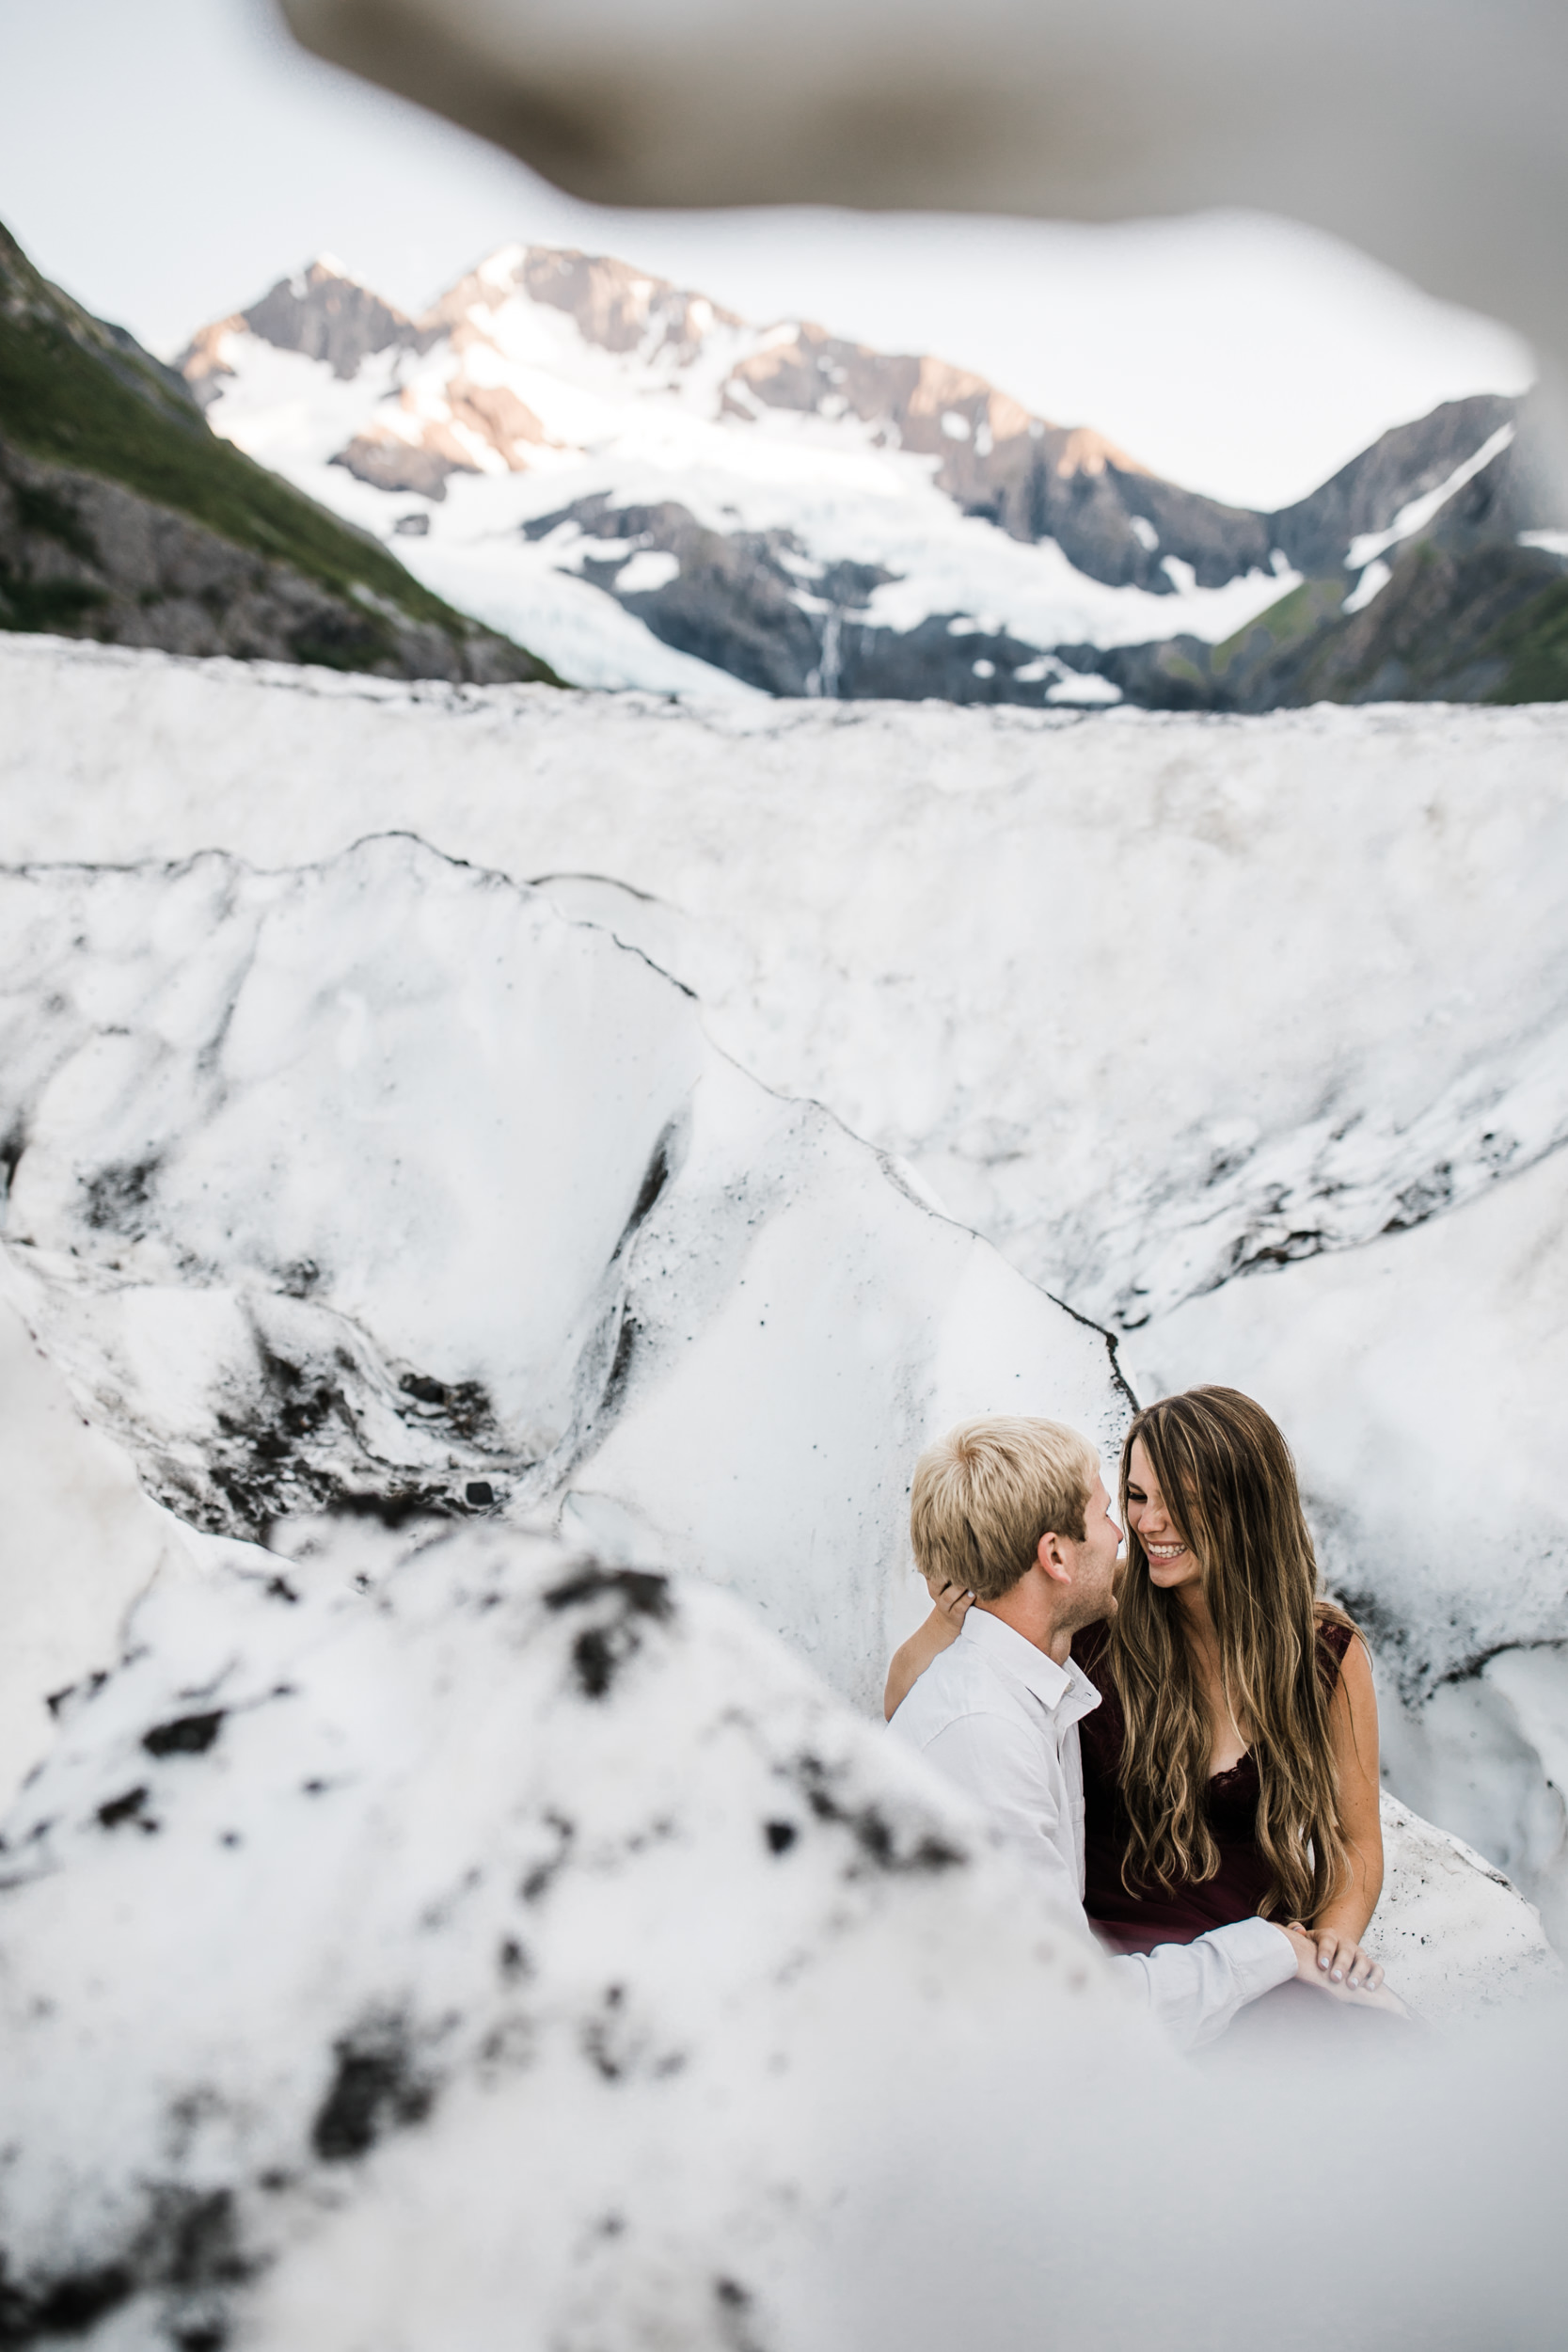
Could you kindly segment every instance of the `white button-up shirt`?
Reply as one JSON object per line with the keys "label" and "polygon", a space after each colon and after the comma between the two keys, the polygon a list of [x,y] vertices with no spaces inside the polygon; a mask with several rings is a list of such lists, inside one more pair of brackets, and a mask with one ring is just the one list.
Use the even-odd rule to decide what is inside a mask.
{"label": "white button-up shirt", "polygon": [[[1085,1810],[1078,1724],[1100,1702],[1100,1693],[1073,1661],[1061,1666],[1005,1622],[976,1604],[966,1613],[958,1637],[919,1677],[887,1726],[890,1734],[917,1750],[982,1805],[1009,1849],[1026,1860],[1060,1905],[1076,1914],[1085,1931]],[[1181,2047],[1197,2048],[1221,2033],[1243,2006],[1295,1975],[1295,1954],[1283,1932],[1268,1921],[1253,1917],[1214,1930],[1187,1945],[1164,1944],[1148,1955],[1115,1956],[1110,1964],[1137,1993]]]}

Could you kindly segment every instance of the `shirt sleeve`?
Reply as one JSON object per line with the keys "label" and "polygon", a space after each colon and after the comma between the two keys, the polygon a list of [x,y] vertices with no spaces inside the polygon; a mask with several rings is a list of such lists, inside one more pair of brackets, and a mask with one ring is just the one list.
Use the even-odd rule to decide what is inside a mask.
{"label": "shirt sleeve", "polygon": [[1184,2050],[1196,2050],[1220,2036],[1243,2006],[1296,1975],[1296,1955],[1284,1932],[1266,1919],[1252,1917],[1215,1929],[1187,1945],[1163,1945],[1147,1955],[1115,1956],[1109,1964],[1126,1982],[1131,1977],[1141,1998],[1176,2043]]}
{"label": "shirt sleeve", "polygon": [[923,1746],[925,1757],[983,1807],[1007,1849],[1027,1862],[1050,1893],[1085,1923],[1072,1822],[1066,1817],[1059,1777],[1049,1770],[1043,1741],[1006,1717],[975,1711],[949,1723]]}
{"label": "shirt sleeve", "polygon": [[[1073,1827],[1066,1813],[1067,1789],[1042,1741],[1008,1717],[976,1710],[948,1723],[920,1746],[927,1758],[981,1806],[1007,1849],[1030,1865],[1037,1883],[1077,1919],[1087,1940],[1093,1940],[1083,1906]],[[1295,1975],[1295,1953],[1281,1930],[1256,1916],[1213,1930],[1189,1945],[1161,1945],[1149,1955],[1116,1956],[1108,1961],[1114,1974],[1140,1999],[1180,2049],[1194,2051],[1217,2039],[1243,2006]]]}

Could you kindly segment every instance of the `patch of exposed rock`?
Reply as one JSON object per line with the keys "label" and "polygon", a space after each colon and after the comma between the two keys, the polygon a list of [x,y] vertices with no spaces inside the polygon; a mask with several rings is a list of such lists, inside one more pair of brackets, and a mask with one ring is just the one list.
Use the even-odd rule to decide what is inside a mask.
{"label": "patch of exposed rock", "polygon": [[[494,682],[554,678],[551,670],[508,640],[478,627],[417,582],[385,548],[247,458],[210,431],[191,386],[120,329],[97,319],[40,274],[15,241],[0,227],[0,628],[87,637],[185,654],[305,661],[398,677]],[[394,315],[348,281],[335,278],[292,318],[298,340],[351,372]],[[287,337],[292,322],[282,300],[269,313],[272,333]]]}
{"label": "patch of exposed rock", "polygon": [[301,662],[395,677],[496,683],[539,677],[542,666],[507,640],[475,626],[460,635],[410,617],[371,588],[338,596],[281,558],[269,561],[181,514],[93,474],[40,463],[0,440],[0,626],[191,655]]}

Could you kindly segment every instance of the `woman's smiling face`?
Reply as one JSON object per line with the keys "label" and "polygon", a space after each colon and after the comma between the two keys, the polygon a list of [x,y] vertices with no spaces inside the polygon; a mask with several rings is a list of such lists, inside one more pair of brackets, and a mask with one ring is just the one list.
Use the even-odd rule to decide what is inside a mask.
{"label": "woman's smiling face", "polygon": [[1163,1589],[1171,1590],[1200,1581],[1201,1572],[1196,1559],[1173,1523],[1141,1439],[1133,1439],[1129,1465],[1126,1511],[1129,1533],[1137,1536],[1146,1553],[1151,1581]]}

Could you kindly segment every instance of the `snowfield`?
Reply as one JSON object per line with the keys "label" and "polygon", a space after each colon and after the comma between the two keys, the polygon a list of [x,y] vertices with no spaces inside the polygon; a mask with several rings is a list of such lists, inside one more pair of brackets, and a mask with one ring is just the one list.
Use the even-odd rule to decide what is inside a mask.
{"label": "snowfield", "polygon": [[261,866],[323,859],[370,832],[406,828],[440,850],[544,885],[565,909],[606,923],[696,992],[709,1035],[765,1085],[826,1102],[853,1130],[910,1161],[939,1198],[1040,1284],[1103,1322],[1128,1329],[1246,1266],[1360,1243],[1484,1191],[1568,1136],[1568,961],[1556,884],[1568,855],[1564,709],[1323,708],[1248,719],[768,703],[679,708],[645,698],[397,686],[8,642],[0,644],[7,723],[0,855],[24,859],[182,857],[216,846]]}
{"label": "snowfield", "polygon": [[[507,1528],[298,1521],[273,1552],[206,1538],[201,1574],[160,1585],[136,1610],[124,1666],[64,1702],[58,1743],[7,1823],[7,2136],[8,2323],[21,2343],[70,2332],[127,2348],[239,2339],[305,2352],[491,2342],[810,2347],[1034,2342],[1043,2308],[1066,2342],[1145,2343],[1149,2284],[1244,2214],[1235,2269],[1160,2339],[1180,2347],[1243,2342],[1261,2283],[1307,2227],[1332,2232],[1356,2317],[1345,2340],[1372,2345],[1415,2314],[1436,2342],[1503,2311],[1514,2343],[1551,2342],[1550,2217],[1562,2188],[1557,2059],[1519,2074],[1510,2022],[1438,2066],[1422,2042],[1360,2058],[1359,2110],[1384,2150],[1377,2200],[1325,2163],[1290,2201],[1250,2199],[1244,2157],[1287,2097],[1297,2153],[1342,2134],[1342,2084],[1280,2058],[1261,2080],[1196,2074],[1164,2048],[1077,1930],[1053,1915],[955,1795],[848,1713],[744,1610],[707,1584],[624,1570]],[[1546,1976],[1517,1898],[1430,1835],[1410,1876],[1429,1930],[1472,1952],[1467,1991]],[[1070,2119],[1071,2153],[1040,2232],[1035,2149],[1042,2114]],[[938,2123],[953,2170],[940,2233],[929,2229],[925,2141]],[[981,2309],[952,2238],[995,2246]],[[1316,2316],[1295,2309],[1277,2330],[1288,2346],[1315,2341]],[[1445,2142],[1459,2128],[1481,2179],[1458,2178]],[[1513,2060],[1515,2088],[1497,2110],[1490,2068]],[[1139,2216],[1139,2261],[1126,2261],[1127,2211]]]}
{"label": "snowfield", "polygon": [[[705,693],[747,692],[725,666],[675,650],[614,598],[657,591],[682,568],[638,577],[649,547],[594,533],[573,510],[602,501],[618,511],[674,505],[710,534],[784,534],[799,608],[813,611],[813,585],[838,565],[866,576],[844,608],[872,628],[901,632],[948,614],[1046,654],[1058,644],[1113,647],[1186,635],[1218,644],[1300,583],[1285,554],[1266,548],[1203,586],[1180,548],[1157,557],[1149,585],[1085,571],[1051,537],[1013,538],[998,527],[983,469],[999,443],[1050,442],[1056,472],[1094,485],[1109,462],[1141,477],[1145,469],[1090,432],[1050,426],[975,376],[935,358],[898,358],[837,344],[799,321],[758,327],[619,262],[515,246],[497,252],[413,323],[324,260],[281,284],[249,311],[200,329],[182,362],[218,434],[392,548],[426,586],[530,647],[579,685]],[[1035,681],[1055,697],[1116,698],[1118,689],[1047,660]],[[951,477],[960,449],[981,473],[960,498]],[[1156,555],[1160,536],[1140,515],[1139,548]]]}
{"label": "snowfield", "polygon": [[1412,1232],[1212,1292],[1136,1333],[1123,1354],[1139,1392],[1161,1393],[1220,1374],[1267,1401],[1291,1434],[1306,1470],[1325,1573],[1375,1636],[1385,1677],[1383,1732],[1386,1772],[1402,1795],[1482,1850],[1534,1893],[1559,1943],[1568,1942],[1568,1536],[1561,1499],[1563,1398],[1568,1392],[1568,1156],[1560,1151],[1512,1181]]}
{"label": "snowfield", "polygon": [[1111,1455],[1128,1409],[1104,1336],[1040,1294],[816,1105],[773,1097],[708,1045],[689,995],[606,930],[564,917],[541,896],[391,836],[305,871],[260,877],[214,853],[171,870],[39,869],[0,881],[0,1127],[17,1141],[2,1262],[8,1292],[94,1420],[132,1453],[152,1495],[194,1525],[245,1537],[347,1491],[405,1508],[564,1511],[573,1528],[642,1566],[704,1567],[739,1590],[847,1695],[872,1712],[891,1649],[925,1611],[903,1525],[911,1463],[927,1439],[967,1409],[1018,1409],[1046,1392]]}
{"label": "snowfield", "polygon": [[8,2289],[26,2341],[73,2295],[120,2344],[227,2334],[239,2304],[257,2341],[302,2345],[486,2341],[501,2310],[520,2341],[735,2343],[743,2326],[792,2343],[853,2342],[853,2324],[813,2309],[836,2266],[820,2247],[845,2189],[885,2171],[893,2064],[941,2023],[941,1981],[974,1943],[988,1952],[975,1997],[1030,2029],[1029,2075],[1078,2081],[1097,2063],[1131,2091],[1175,2065],[1098,1963],[975,1838],[969,1817],[840,1708],[733,1602],[495,1529],[426,1529],[419,1538],[298,1522],[283,1556],[216,1545],[202,1580],[159,1590],[135,1613],[134,1660],[67,1709],[61,1742],[7,1831],[24,1857],[7,1884],[7,2131],[27,2148],[26,2175],[7,2185]]}
{"label": "snowfield", "polygon": [[[423,2352],[436,2341],[780,2347],[1037,2343],[1148,2344],[1154,2289],[1220,2232],[1244,2251],[1222,2287],[1157,2323],[1162,2344],[1241,2344],[1303,2234],[1337,2247],[1352,2344],[1555,2341],[1564,2053],[1559,1959],[1501,1863],[1564,1931],[1564,1513],[1560,1493],[1565,952],[1555,905],[1568,796],[1568,713],[1323,710],[1239,722],[419,688],[0,639],[0,1444],[8,1491],[0,2004],[8,2052],[0,2334],[137,2352],[247,2342],[302,2352]],[[874,1728],[886,1653],[924,1610],[903,1525],[914,1453],[965,1411],[1061,1412],[1112,1455],[1137,1390],[1214,1378],[1252,1389],[1294,1441],[1327,1570],[1370,1629],[1386,1691],[1388,1882],[1372,1936],[1433,2040],[1357,2058],[1358,2128],[1378,2169],[1345,2164],[1343,2067],[1179,2067],[955,1800]],[[1040,2116],[1072,2120],[1039,2229]],[[1265,2161],[1290,2114],[1292,2194]],[[1323,2314],[1302,2304],[1277,2332],[1315,2343]]]}

